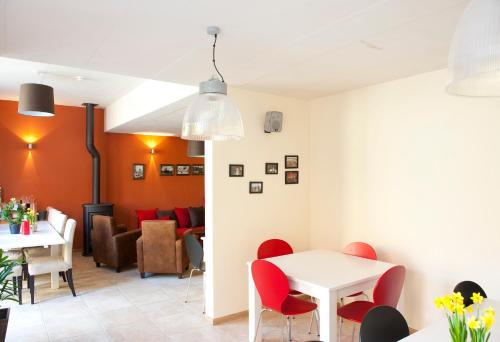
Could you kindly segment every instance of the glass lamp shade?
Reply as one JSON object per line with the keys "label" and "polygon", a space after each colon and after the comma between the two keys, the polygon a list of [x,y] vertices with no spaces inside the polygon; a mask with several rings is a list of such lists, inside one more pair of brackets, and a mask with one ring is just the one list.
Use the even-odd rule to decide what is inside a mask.
{"label": "glass lamp shade", "polygon": [[192,140],[188,141],[188,146],[187,153],[188,157],[204,157],[204,141],[190,141]]}
{"label": "glass lamp shade", "polygon": [[452,94],[468,96],[500,96],[500,0],[472,0],[462,16],[454,36],[449,57],[449,67],[452,73],[452,81],[447,87],[447,91]]}
{"label": "glass lamp shade", "polygon": [[46,117],[55,115],[54,106],[54,92],[52,87],[43,84],[27,83],[21,85],[19,98],[18,113],[25,115],[33,116]]}
{"label": "glass lamp shade", "polygon": [[203,93],[198,95],[188,108],[183,120],[182,131],[182,138],[189,140],[212,140],[216,141],[233,140],[238,140],[244,137],[244,133],[243,124],[240,111],[231,98],[224,94],[218,93]]}

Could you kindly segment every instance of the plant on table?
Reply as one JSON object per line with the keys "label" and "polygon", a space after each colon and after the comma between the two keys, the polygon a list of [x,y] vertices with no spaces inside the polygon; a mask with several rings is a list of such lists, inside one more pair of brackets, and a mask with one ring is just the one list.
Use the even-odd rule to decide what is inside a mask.
{"label": "plant on table", "polygon": [[473,304],[467,307],[464,306],[464,299],[460,292],[456,292],[445,296],[436,298],[435,303],[436,307],[444,312],[448,322],[450,335],[453,342],[466,342],[469,335],[471,342],[488,342],[490,338],[490,330],[495,318],[495,310],[490,306],[482,312],[480,307],[484,298],[478,293],[473,293],[471,299]]}
{"label": "plant on table", "polygon": [[0,216],[1,219],[8,222],[10,224],[19,224],[22,222],[23,218],[26,213],[26,209],[24,205],[16,200],[16,198],[11,198],[9,202],[6,203],[1,207]]}

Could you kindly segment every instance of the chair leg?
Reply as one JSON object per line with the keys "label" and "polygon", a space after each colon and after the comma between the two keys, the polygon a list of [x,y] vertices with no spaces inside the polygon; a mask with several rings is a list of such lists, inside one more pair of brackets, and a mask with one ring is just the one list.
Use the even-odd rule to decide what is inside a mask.
{"label": "chair leg", "polygon": [[140,272],[140,276],[143,280],[145,277],[145,273],[144,272]]}
{"label": "chair leg", "polygon": [[18,277],[14,277],[12,278],[13,290],[15,296],[17,293],[17,287],[16,278]]}
{"label": "chair leg", "polygon": [[29,274],[28,269],[28,265],[26,262],[22,264],[22,272],[23,278],[24,280],[28,280]]}
{"label": "chair leg", "polygon": [[23,275],[19,276],[18,275],[17,279],[18,297],[19,305],[22,305],[22,287]]}
{"label": "chair leg", "polygon": [[260,323],[261,323],[262,315],[263,312],[267,310],[266,309],[262,309],[260,312],[257,325],[255,332],[254,338],[254,342],[256,341],[259,329]]}
{"label": "chair leg", "polygon": [[195,271],[195,268],[194,268],[192,269],[191,269],[189,278],[188,283],[186,294],[185,301],[186,304],[188,302],[188,298],[190,286],[191,281],[193,272]]}
{"label": "chair leg", "polygon": [[66,275],[65,277],[65,272],[59,272],[59,276],[62,277],[64,282],[67,282]]}
{"label": "chair leg", "polygon": [[101,263],[99,262],[97,262],[95,263],[97,268],[101,267]]}
{"label": "chair leg", "polygon": [[352,332],[352,337],[351,341],[354,342],[355,327],[355,323],[353,322],[352,321],[353,325]]}
{"label": "chair leg", "polygon": [[121,267],[116,267],[116,273],[120,273],[121,271]]}
{"label": "chair leg", "polygon": [[34,275],[29,275],[28,280],[30,290],[31,300],[31,304],[34,304],[34,298],[35,290],[34,281],[35,279]]}
{"label": "chair leg", "polygon": [[74,286],[73,278],[72,274],[72,270],[71,268],[66,271],[66,275],[68,282],[68,284],[74,297],[76,297],[76,294]]}
{"label": "chair leg", "polygon": [[339,328],[339,332],[338,341],[341,341],[341,334],[343,322],[343,320],[340,316]]}
{"label": "chair leg", "polygon": [[178,279],[182,279],[183,278],[183,274],[181,273],[177,273]]}
{"label": "chair leg", "polygon": [[320,322],[319,311],[316,309],[314,312],[316,316],[316,321],[317,335],[319,338],[320,334]]}
{"label": "chair leg", "polygon": [[290,316],[288,316],[287,319],[288,335],[288,340],[289,342],[292,341],[291,333],[292,325],[292,321]]}
{"label": "chair leg", "polygon": [[[312,332],[312,325],[315,313],[313,310],[310,320],[309,325],[308,334],[311,334]],[[314,302],[314,298],[311,297],[312,302]]]}

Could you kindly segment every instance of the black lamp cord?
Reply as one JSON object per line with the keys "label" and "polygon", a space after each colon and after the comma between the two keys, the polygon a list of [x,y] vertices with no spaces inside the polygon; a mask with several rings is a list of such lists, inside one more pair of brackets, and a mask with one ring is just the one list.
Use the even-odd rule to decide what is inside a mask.
{"label": "black lamp cord", "polygon": [[215,53],[217,38],[217,34],[215,34],[214,37],[213,50],[212,59],[214,67],[218,75],[220,76],[223,83],[225,82],[223,77],[221,73],[219,71],[216,65],[215,60]]}

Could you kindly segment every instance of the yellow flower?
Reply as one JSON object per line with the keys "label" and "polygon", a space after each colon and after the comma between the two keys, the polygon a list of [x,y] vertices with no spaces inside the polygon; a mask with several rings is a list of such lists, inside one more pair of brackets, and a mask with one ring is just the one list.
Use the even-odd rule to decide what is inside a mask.
{"label": "yellow flower", "polygon": [[490,305],[485,311],[485,315],[486,314],[490,315],[494,317],[496,314],[494,310]]}
{"label": "yellow flower", "polygon": [[473,293],[472,298],[471,296],[471,300],[472,300],[474,304],[481,304],[484,298],[483,297],[480,293]]}
{"label": "yellow flower", "polygon": [[447,310],[451,312],[454,312],[455,308],[454,302],[453,301],[451,295],[447,295],[443,297],[443,303]]}
{"label": "yellow flower", "polygon": [[444,306],[444,301],[443,297],[437,297],[436,299],[435,297],[434,303],[437,309],[442,309]]}
{"label": "yellow flower", "polygon": [[462,292],[455,292],[457,293],[453,293],[452,296],[453,299],[456,304],[463,304],[464,298],[461,293]]}
{"label": "yellow flower", "polygon": [[469,328],[474,330],[480,328],[480,322],[475,318],[477,317],[473,316],[468,319],[468,326]]}
{"label": "yellow flower", "polygon": [[458,315],[463,315],[464,313],[464,304],[456,304],[455,308]]}
{"label": "yellow flower", "polygon": [[470,305],[466,307],[467,314],[468,312],[469,314],[473,312],[474,308],[473,309],[473,305]]}
{"label": "yellow flower", "polygon": [[481,318],[482,321],[487,329],[489,330],[494,322],[494,315],[487,313],[485,313]]}

